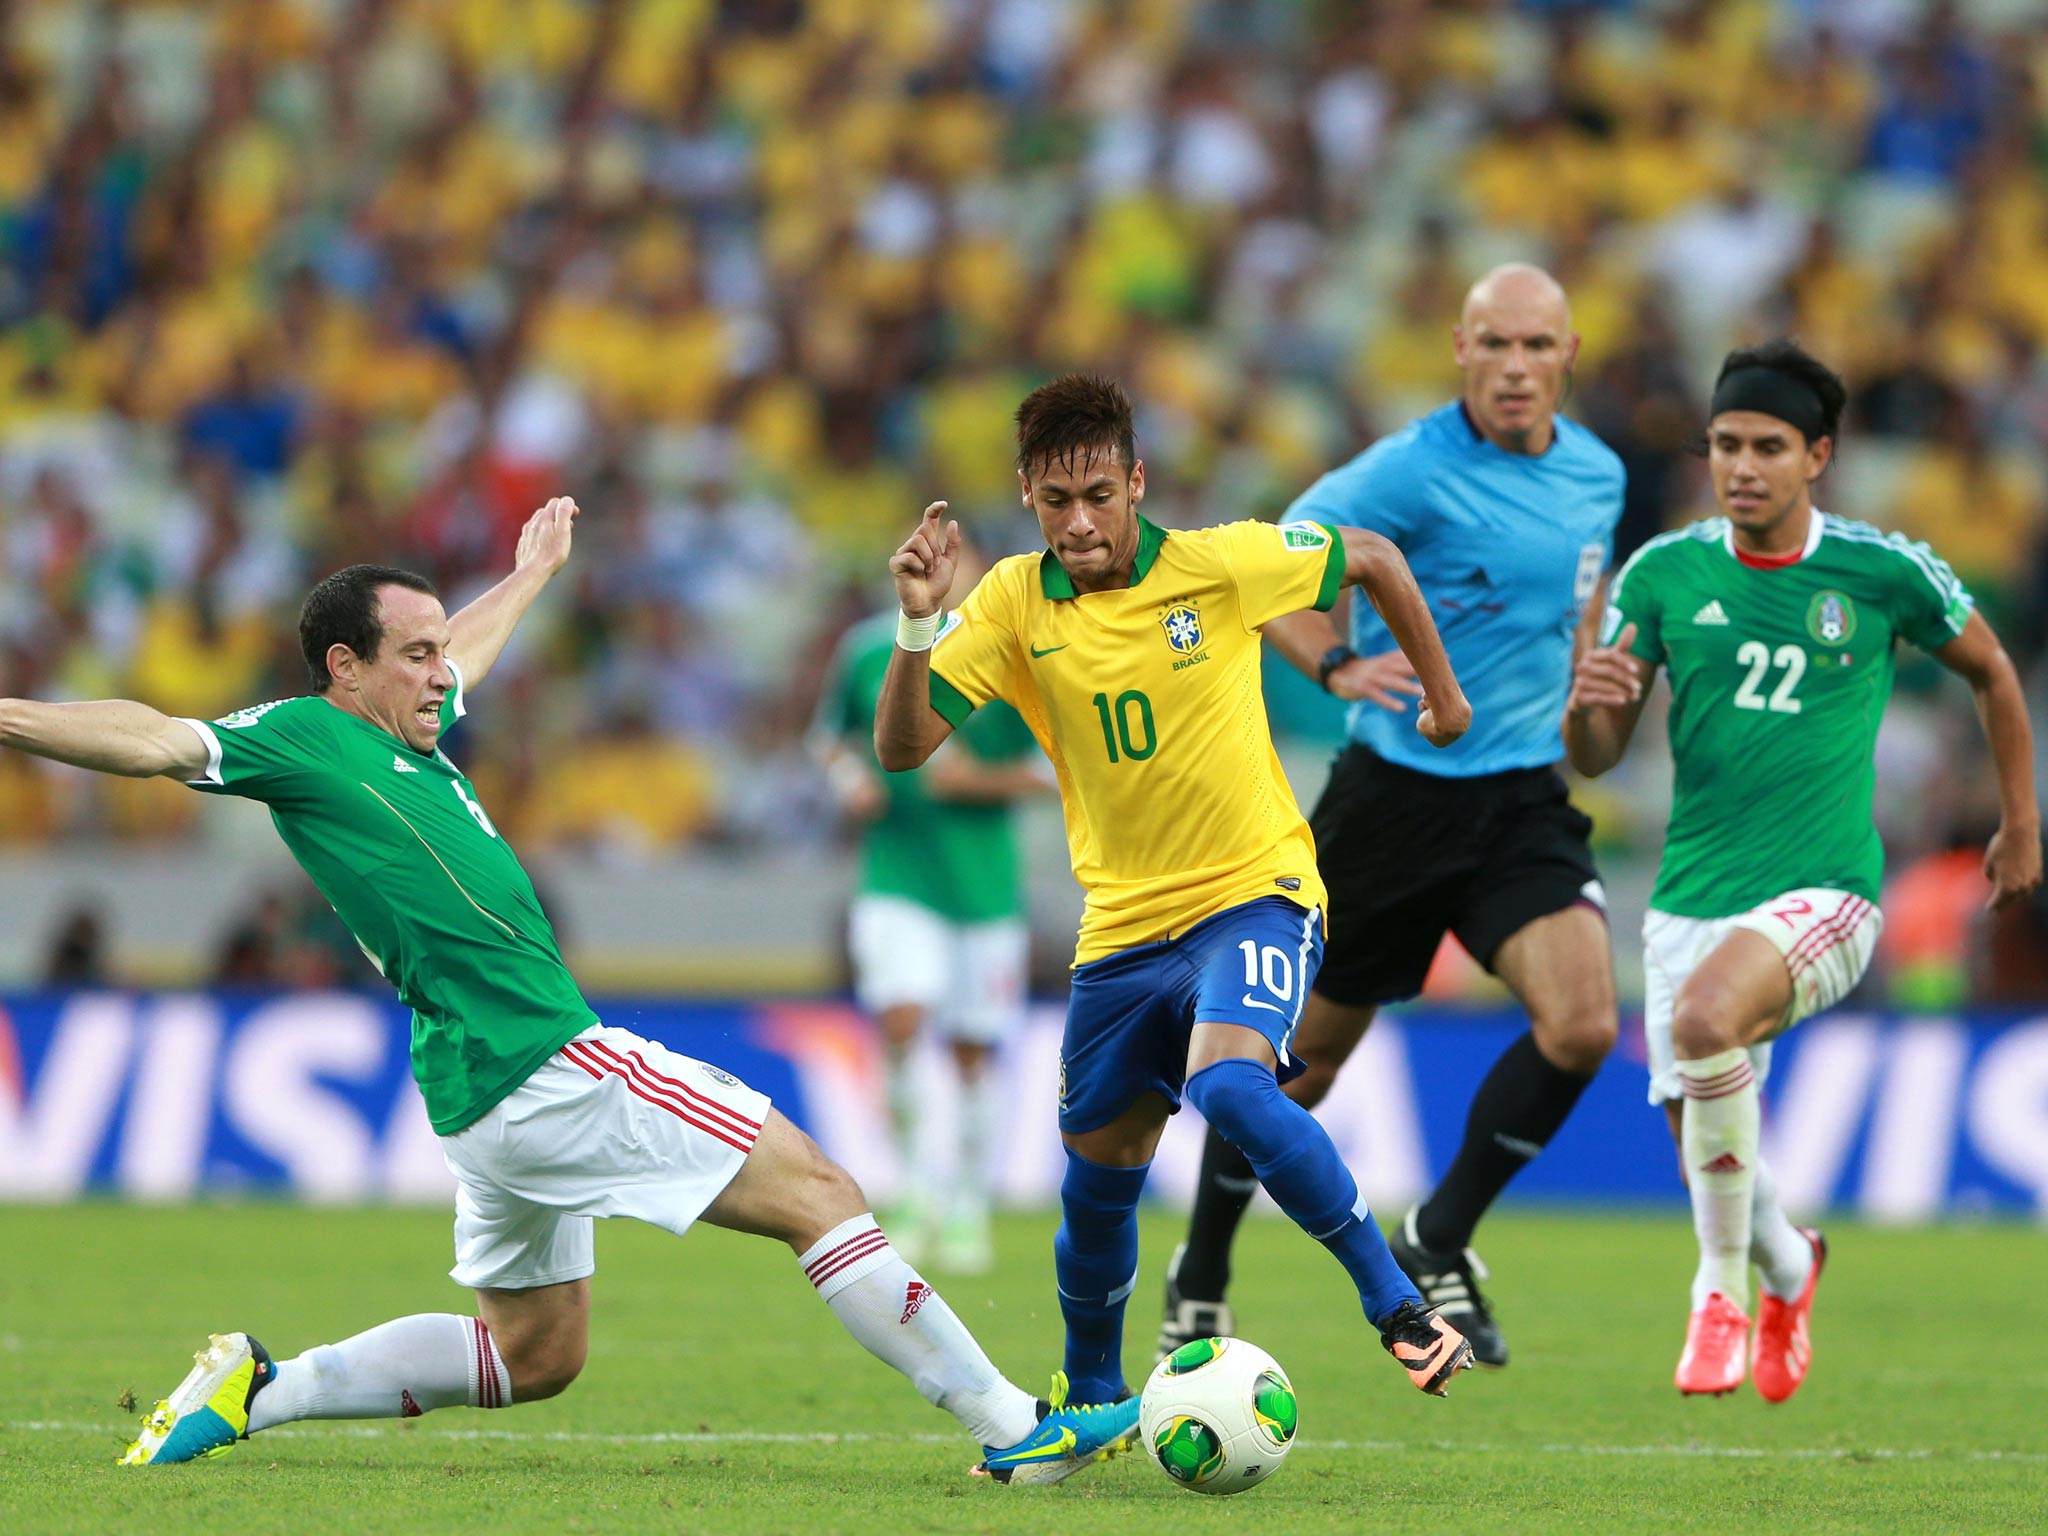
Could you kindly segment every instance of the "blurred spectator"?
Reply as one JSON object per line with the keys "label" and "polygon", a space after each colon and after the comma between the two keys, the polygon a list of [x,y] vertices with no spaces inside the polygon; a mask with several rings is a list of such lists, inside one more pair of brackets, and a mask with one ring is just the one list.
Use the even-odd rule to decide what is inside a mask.
{"label": "blurred spectator", "polygon": [[709,764],[681,740],[657,734],[647,703],[630,698],[609,709],[608,731],[544,767],[529,819],[541,838],[629,862],[642,862],[661,851],[678,847],[709,825],[715,812]]}
{"label": "blurred spectator", "polygon": [[61,918],[51,939],[42,971],[41,984],[53,988],[103,987],[111,984],[104,925],[99,910],[87,904],[69,908]]}

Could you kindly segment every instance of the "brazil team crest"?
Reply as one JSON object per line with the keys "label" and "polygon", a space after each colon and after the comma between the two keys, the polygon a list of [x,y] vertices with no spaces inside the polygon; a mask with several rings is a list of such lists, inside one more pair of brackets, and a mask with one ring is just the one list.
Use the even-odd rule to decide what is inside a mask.
{"label": "brazil team crest", "polygon": [[1205,639],[1200,615],[1191,607],[1183,603],[1172,605],[1160,619],[1168,644],[1177,655],[1190,656],[1200,650]]}
{"label": "brazil team crest", "polygon": [[1829,646],[1843,646],[1853,637],[1856,627],[1855,610],[1849,598],[1838,591],[1825,590],[1816,594],[1810,602],[1806,617],[1807,628],[1814,639]]}

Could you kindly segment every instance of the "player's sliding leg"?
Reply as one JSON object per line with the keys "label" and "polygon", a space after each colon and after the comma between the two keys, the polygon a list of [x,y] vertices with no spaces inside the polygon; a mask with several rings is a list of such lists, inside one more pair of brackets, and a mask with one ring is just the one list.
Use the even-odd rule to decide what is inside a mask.
{"label": "player's sliding leg", "polygon": [[[1230,1275],[1230,1252],[1241,1219],[1260,1183],[1246,1155],[1210,1127],[1207,1133],[1187,1237],[1170,1260],[1166,1278],[1166,1298],[1158,1345],[1162,1357],[1192,1339],[1236,1332],[1234,1313],[1225,1301]],[[1374,1015],[1374,1007],[1341,1004],[1313,991],[1307,1000],[1289,1050],[1305,1064],[1302,1074],[1283,1085],[1283,1092],[1297,1104],[1312,1110],[1326,1095],[1338,1071],[1357,1046]]]}
{"label": "player's sliding leg", "polygon": [[1392,1242],[1393,1252],[1430,1304],[1469,1337],[1477,1363],[1497,1368],[1508,1363],[1508,1347],[1477,1284],[1485,1274],[1470,1246],[1476,1225],[1511,1180],[1543,1150],[1565,1122],[1617,1038],[1617,1012],[1609,940],[1603,913],[1581,901],[1521,925],[1490,956],[1490,967],[1510,986],[1529,1013],[1532,1028],[1513,1042],[1491,1068],[1471,1101],[1462,1145],[1437,1187],[1405,1219]]}
{"label": "player's sliding leg", "polygon": [[1383,1344],[1422,1390],[1441,1396],[1454,1372],[1471,1366],[1471,1347],[1455,1329],[1426,1311],[1419,1293],[1394,1260],[1351,1175],[1320,1123],[1281,1092],[1270,1062],[1234,1052],[1271,1054],[1270,1044],[1258,1031],[1228,1023],[1197,1024],[1191,1045],[1186,1097],[1224,1137],[1243,1149],[1262,1184],[1286,1214],[1339,1259],[1357,1287],[1365,1315],[1381,1333]]}
{"label": "player's sliding leg", "polygon": [[1770,940],[1748,929],[1735,929],[1722,939],[1679,988],[1672,1010],[1672,1037],[1683,1104],[1681,1142],[1700,1252],[1686,1342],[1674,1380],[1683,1393],[1723,1393],[1739,1386],[1747,1370],[1752,1212],[1761,1133],[1760,1090],[1749,1047],[1773,1034],[1792,1003],[1792,989],[1784,958]]}
{"label": "player's sliding leg", "polygon": [[1050,1400],[1039,1400],[1006,1380],[939,1294],[896,1251],[878,1227],[855,1181],[781,1114],[771,1111],[741,1170],[704,1212],[703,1219],[715,1225],[777,1238],[792,1246],[806,1275],[844,1328],[870,1352],[905,1375],[927,1400],[952,1414],[984,1449],[983,1469],[1004,1482],[1055,1481],[1126,1447],[1136,1433],[1136,1404],[1099,1407],[1070,1405],[1064,1381],[1056,1378]]}
{"label": "player's sliding leg", "polygon": [[[388,1322],[335,1344],[318,1346],[290,1359],[273,1363],[261,1344],[244,1333],[215,1335],[198,1355],[193,1371],[145,1420],[141,1434],[122,1459],[124,1465],[169,1464],[226,1453],[240,1439],[284,1423],[314,1419],[340,1420],[411,1417],[444,1406],[503,1407],[514,1401],[511,1372],[484,1319],[446,1314],[419,1314]],[[539,1354],[523,1378],[523,1401],[554,1396],[573,1378],[581,1362],[582,1320],[587,1317],[587,1281],[547,1288],[551,1294],[579,1290],[580,1298],[553,1297],[575,1321],[564,1324],[573,1336],[555,1356],[561,1363],[541,1368]]]}

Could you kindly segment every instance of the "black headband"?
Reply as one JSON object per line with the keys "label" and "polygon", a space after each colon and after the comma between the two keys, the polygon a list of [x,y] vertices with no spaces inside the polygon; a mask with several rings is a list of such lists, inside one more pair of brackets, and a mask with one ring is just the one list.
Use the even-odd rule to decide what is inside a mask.
{"label": "black headband", "polygon": [[1781,419],[1801,432],[1809,444],[1826,434],[1826,412],[1817,392],[1800,379],[1771,367],[1755,365],[1735,369],[1722,377],[1715,388],[1710,408],[1710,421],[1725,411],[1754,411]]}

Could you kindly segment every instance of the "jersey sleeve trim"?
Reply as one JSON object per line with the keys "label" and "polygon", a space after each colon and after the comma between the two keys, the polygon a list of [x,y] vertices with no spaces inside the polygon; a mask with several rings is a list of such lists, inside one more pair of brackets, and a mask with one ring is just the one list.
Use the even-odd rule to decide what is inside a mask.
{"label": "jersey sleeve trim", "polygon": [[928,692],[930,705],[956,729],[962,726],[975,709],[975,705],[956,687],[935,670],[930,670]]}
{"label": "jersey sleeve trim", "polygon": [[208,756],[207,766],[200,776],[184,781],[190,785],[208,784],[225,788],[222,772],[223,752],[219,739],[210,724],[195,718],[173,717],[177,721],[190,727],[199,737],[206,749]]}
{"label": "jersey sleeve trim", "polygon": [[1321,528],[1329,535],[1330,545],[1326,558],[1326,567],[1314,606],[1316,610],[1327,612],[1332,607],[1341,588],[1346,567],[1345,545],[1339,529],[1330,523],[1318,521],[1313,525]]}
{"label": "jersey sleeve trim", "polygon": [[466,715],[467,709],[466,700],[467,684],[459,667],[451,657],[443,657],[456,686],[451,694],[453,716],[455,720],[460,720]]}

